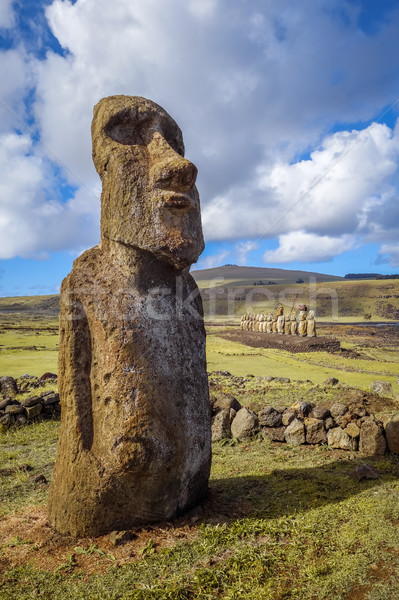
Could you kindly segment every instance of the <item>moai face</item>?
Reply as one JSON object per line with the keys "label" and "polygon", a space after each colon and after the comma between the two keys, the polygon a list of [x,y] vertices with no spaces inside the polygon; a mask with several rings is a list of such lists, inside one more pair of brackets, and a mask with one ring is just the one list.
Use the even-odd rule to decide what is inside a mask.
{"label": "moai face", "polygon": [[184,148],[181,131],[173,119],[157,104],[143,98],[131,96],[111,96],[102,100],[95,106],[92,125],[93,161],[103,184],[101,222],[102,237],[150,252],[180,271],[196,261],[204,248],[200,212],[199,196],[195,184],[198,169],[184,157]]}

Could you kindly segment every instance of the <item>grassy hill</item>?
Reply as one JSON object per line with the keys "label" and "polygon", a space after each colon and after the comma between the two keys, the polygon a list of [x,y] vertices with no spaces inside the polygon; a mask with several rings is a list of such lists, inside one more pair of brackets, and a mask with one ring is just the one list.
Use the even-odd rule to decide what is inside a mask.
{"label": "grassy hill", "polygon": [[[225,266],[191,272],[201,291],[206,321],[221,320],[235,321],[239,319],[240,315],[247,312],[262,313],[272,312],[280,305],[284,305],[286,314],[299,304],[303,303],[316,310],[316,318],[327,320],[363,320],[367,317],[375,321],[399,320],[399,280],[350,280],[320,273],[256,267]],[[21,323],[27,318],[38,321],[57,320],[59,309],[59,296],[41,296],[0,298],[0,326],[17,315]]]}
{"label": "grassy hill", "polygon": [[344,278],[315,272],[310,272],[298,270],[292,270],[272,268],[242,266],[232,265],[226,265],[219,267],[208,269],[191,271],[192,276],[194,277],[200,289],[213,286],[220,287],[251,286],[261,281],[265,284],[290,284],[295,283],[301,278],[305,283],[314,278],[318,282],[327,282],[344,280]]}

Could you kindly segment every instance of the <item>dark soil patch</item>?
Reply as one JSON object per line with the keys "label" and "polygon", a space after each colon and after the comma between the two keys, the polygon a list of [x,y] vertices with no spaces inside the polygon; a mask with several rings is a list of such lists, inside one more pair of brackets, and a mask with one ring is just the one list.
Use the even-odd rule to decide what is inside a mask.
{"label": "dark soil patch", "polygon": [[259,332],[237,330],[225,330],[217,333],[218,337],[232,341],[238,342],[251,347],[258,348],[262,348],[283,349],[294,353],[301,352],[315,352],[319,351],[336,352],[340,351],[340,342],[336,338],[330,337],[313,337],[311,338],[298,336],[271,334]]}

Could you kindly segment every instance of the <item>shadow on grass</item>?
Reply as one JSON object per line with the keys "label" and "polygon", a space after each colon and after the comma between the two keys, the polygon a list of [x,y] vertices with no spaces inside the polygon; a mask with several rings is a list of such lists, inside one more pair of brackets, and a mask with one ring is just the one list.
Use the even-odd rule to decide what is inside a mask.
{"label": "shadow on grass", "polygon": [[233,478],[222,478],[211,481],[209,494],[202,506],[206,521],[212,523],[224,523],[228,524],[237,519],[250,517],[261,518],[276,518],[306,511],[342,501],[350,497],[361,493],[368,489],[381,486],[385,489],[393,482],[399,480],[399,467],[394,459],[382,459],[385,466],[381,467],[381,459],[367,458],[367,464],[373,467],[378,474],[378,478],[358,480],[355,475],[355,468],[366,463],[359,458],[354,460],[341,460],[310,468],[297,468],[277,469],[265,476],[245,476]]}

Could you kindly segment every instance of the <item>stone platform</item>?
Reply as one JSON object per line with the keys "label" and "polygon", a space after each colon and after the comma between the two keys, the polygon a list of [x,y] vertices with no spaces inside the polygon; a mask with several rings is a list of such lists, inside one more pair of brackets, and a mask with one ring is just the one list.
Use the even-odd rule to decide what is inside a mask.
{"label": "stone platform", "polygon": [[259,332],[236,330],[226,330],[218,333],[218,336],[229,340],[245,344],[245,345],[257,348],[269,348],[286,350],[294,353],[301,352],[315,352],[319,351],[338,352],[342,349],[339,340],[329,337],[311,337],[311,338],[292,335],[271,334]]}

